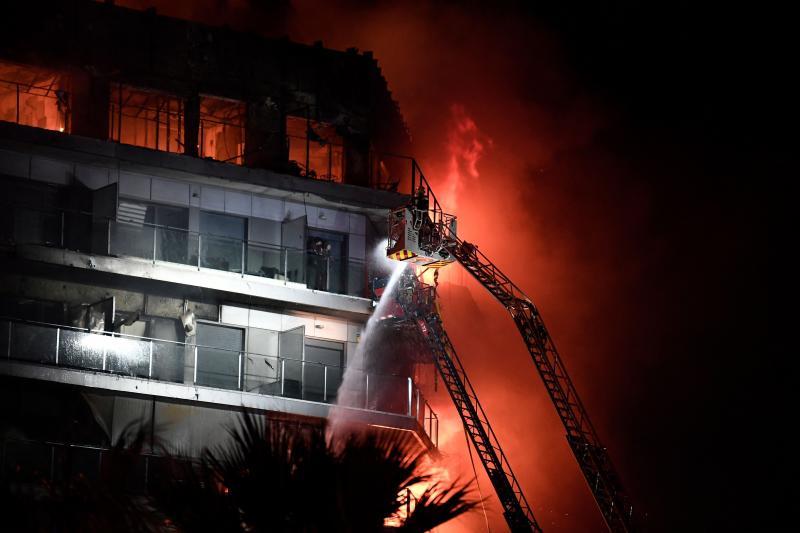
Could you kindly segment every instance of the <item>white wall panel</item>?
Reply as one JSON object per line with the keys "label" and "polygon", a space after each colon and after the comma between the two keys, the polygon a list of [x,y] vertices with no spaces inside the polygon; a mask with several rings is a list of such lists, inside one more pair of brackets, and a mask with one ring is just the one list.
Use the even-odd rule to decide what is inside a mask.
{"label": "white wall panel", "polygon": [[307,335],[322,338],[339,341],[347,341],[348,334],[346,321],[334,319],[323,315],[316,315],[314,322],[314,328],[312,332],[306,331]]}
{"label": "white wall panel", "polygon": [[355,235],[351,234],[349,237],[349,258],[363,260],[365,257],[365,236],[361,235]]}
{"label": "white wall panel", "polygon": [[[307,222],[309,227],[314,228],[324,229],[324,226],[319,225],[321,221],[318,217],[319,209],[315,206],[305,205],[300,212],[299,216],[303,216],[303,214],[307,214]],[[292,216],[291,218],[296,218],[296,216]]]}
{"label": "white wall panel", "polygon": [[110,183],[109,174],[109,169],[106,167],[102,167],[91,165],[85,165],[77,164],[75,170],[77,179],[90,189],[95,190],[106,186]]}
{"label": "white wall panel", "polygon": [[72,178],[74,171],[74,164],[47,158],[33,156],[31,162],[31,179],[47,182],[65,185],[69,184]]}
{"label": "white wall panel", "polygon": [[188,183],[169,180],[165,180],[153,178],[151,188],[151,197],[153,201],[165,202],[185,206],[189,206],[190,192],[190,187]]}
{"label": "white wall panel", "polygon": [[283,200],[260,196],[255,195],[252,199],[252,216],[277,221],[282,221],[284,218],[284,204]]}
{"label": "white wall panel", "polygon": [[364,215],[352,213],[349,213],[349,231],[351,234],[366,235],[366,218]]}
{"label": "white wall panel", "polygon": [[225,190],[225,212],[235,214],[246,216],[251,216],[251,199],[252,195],[248,193],[244,193]]}
{"label": "white wall panel", "polygon": [[119,195],[124,196],[146,199],[150,199],[151,178],[144,175],[121,171],[119,178]]}
{"label": "white wall panel", "polygon": [[221,308],[221,323],[235,325],[246,327],[249,325],[249,310],[250,309],[224,305]]}
{"label": "white wall panel", "polygon": [[285,217],[289,219],[295,219],[306,215],[307,209],[303,203],[299,203],[287,201],[285,203]]}
{"label": "white wall panel", "polygon": [[201,186],[199,184],[191,183],[190,186],[190,205],[193,207],[200,207]]}
{"label": "white wall panel", "polygon": [[217,211],[224,212],[225,208],[225,191],[222,189],[212,187],[204,186],[203,185],[201,193],[201,200],[200,204],[202,208]]}
{"label": "white wall panel", "polygon": [[282,316],[281,314],[258,310],[251,310],[249,318],[249,326],[252,327],[277,331],[281,331],[282,325]]}
{"label": "white wall panel", "polygon": [[30,156],[14,152],[4,150],[0,150],[0,173],[17,177],[28,178],[30,170]]}
{"label": "white wall panel", "polygon": [[305,335],[313,335],[314,327],[314,319],[313,315],[282,315],[282,321],[281,330],[284,331],[301,326],[305,326]]}
{"label": "white wall panel", "polygon": [[349,233],[349,218],[348,213],[339,211],[332,209],[313,206],[307,206],[308,216],[308,225],[313,228],[334,231],[344,233]]}
{"label": "white wall panel", "polygon": [[331,230],[344,233],[349,233],[349,213],[333,210],[326,210],[325,214],[327,215],[328,221]]}

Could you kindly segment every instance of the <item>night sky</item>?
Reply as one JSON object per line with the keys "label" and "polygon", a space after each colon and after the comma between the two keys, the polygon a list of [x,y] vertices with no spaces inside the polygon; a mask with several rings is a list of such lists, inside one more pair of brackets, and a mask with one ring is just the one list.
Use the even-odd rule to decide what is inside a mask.
{"label": "night sky", "polygon": [[[751,492],[769,493],[777,486],[778,451],[761,456],[759,444],[777,431],[767,423],[765,396],[780,404],[782,397],[772,392],[777,365],[769,348],[767,325],[767,184],[760,118],[772,104],[756,98],[755,87],[761,84],[753,25],[725,7],[698,8],[694,3],[584,2],[403,2],[333,3],[302,1],[274,4],[241,0],[158,5],[159,13],[222,23],[238,28],[343,49],[373,50],[415,138],[415,155],[446,205],[459,216],[459,233],[485,253],[536,301],[586,406],[638,508],[646,510],[648,531],[766,530],[788,507],[788,496],[776,497],[766,506],[751,498]],[[446,324],[540,522],[548,531],[603,531],[603,525],[569,451],[560,424],[508,315],[454,265],[442,272],[442,304]],[[442,449],[464,467],[467,455],[454,410],[442,400],[440,414],[451,423]],[[459,523],[460,530],[480,530],[484,518],[476,515]],[[497,511],[490,515],[493,530],[503,530]],[[483,476],[484,495],[491,489]]]}

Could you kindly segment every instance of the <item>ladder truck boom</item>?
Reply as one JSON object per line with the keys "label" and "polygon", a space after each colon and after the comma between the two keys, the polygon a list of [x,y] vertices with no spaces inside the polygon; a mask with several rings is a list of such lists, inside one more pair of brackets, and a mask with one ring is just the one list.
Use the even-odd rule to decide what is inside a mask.
{"label": "ladder truck boom", "polygon": [[435,365],[453,402],[476,452],[482,463],[501,503],[504,517],[512,533],[538,533],[542,531],[537,522],[484,411],[452,343],[443,327],[435,302],[435,287],[424,284],[408,270],[399,284],[398,301],[404,312],[407,321],[413,322],[428,345]]}
{"label": "ladder truck boom", "polygon": [[[391,258],[430,268],[436,268],[457,261],[507,309],[516,325],[565,429],[568,443],[609,530],[613,533],[627,533],[635,531],[630,500],[622,485],[606,449],[601,443],[540,314],[532,300],[474,245],[460,239],[456,234],[455,217],[444,213],[421,173],[417,189],[412,182],[413,199],[410,205],[392,212],[389,219],[389,245],[386,253]],[[459,361],[436,313],[424,322],[429,331],[428,339],[439,370],[446,382],[447,358],[440,355],[443,351],[454,361]],[[463,415],[460,400],[450,392],[469,433],[475,425],[473,418],[481,420],[482,425],[491,429],[482,410],[473,417]],[[491,455],[478,452],[491,480],[497,470]],[[480,406],[459,362],[459,374],[470,392],[467,396]],[[493,482],[505,509],[510,499],[500,493],[506,489]],[[476,451],[482,439],[472,437]],[[519,491],[520,501],[525,501],[517,484],[513,490]],[[513,473],[509,479],[509,483],[516,483]]]}

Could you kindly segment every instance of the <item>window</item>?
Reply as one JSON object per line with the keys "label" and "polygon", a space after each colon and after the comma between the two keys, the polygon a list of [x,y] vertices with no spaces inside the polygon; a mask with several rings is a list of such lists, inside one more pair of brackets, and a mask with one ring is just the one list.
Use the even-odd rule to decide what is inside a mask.
{"label": "window", "polygon": [[198,323],[196,338],[197,348],[196,384],[201,385],[236,390],[240,388],[239,378],[242,352],[244,344],[244,329],[236,328],[205,323]]}
{"label": "window", "polygon": [[201,157],[208,157],[220,161],[229,162],[241,165],[243,163],[246,107],[244,103],[238,101],[206,96],[200,96],[200,116],[199,153]]}
{"label": "window", "polygon": [[334,125],[315,121],[299,117],[287,116],[287,134],[290,163],[297,165],[300,175],[317,179],[342,183],[343,176],[343,139],[337,134]]}
{"label": "window", "polygon": [[244,248],[243,243],[246,237],[247,227],[245,218],[228,215],[201,211],[200,216],[201,261],[200,265],[204,267],[233,272],[242,272]]}
{"label": "window", "polygon": [[[124,199],[120,199],[117,215],[117,223],[113,226],[111,238],[111,253],[116,254],[186,264],[196,264],[196,244],[192,243],[191,236],[188,231],[189,219],[189,212],[188,208],[146,203]],[[190,257],[190,243],[194,249],[194,257]]]}
{"label": "window", "polygon": [[59,72],[39,68],[16,65],[0,61],[0,120],[46,129],[63,132],[69,130],[69,95],[66,91],[67,81]]}
{"label": "window", "polygon": [[125,85],[113,83],[110,90],[109,139],[122,143],[176,153],[184,153],[184,105],[183,100],[175,96],[150,90],[135,88]]}
{"label": "window", "polygon": [[303,399],[314,401],[330,402],[335,400],[338,389],[341,384],[344,359],[344,347],[342,343],[309,338],[305,338],[303,373]]}

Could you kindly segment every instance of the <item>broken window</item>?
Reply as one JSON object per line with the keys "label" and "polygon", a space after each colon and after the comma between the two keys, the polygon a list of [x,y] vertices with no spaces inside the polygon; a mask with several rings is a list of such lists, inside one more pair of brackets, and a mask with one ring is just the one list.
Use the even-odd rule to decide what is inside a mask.
{"label": "broken window", "polygon": [[287,134],[289,153],[289,160],[297,166],[301,175],[317,179],[342,183],[343,172],[343,139],[337,134],[334,125],[299,117],[287,116]]}
{"label": "broken window", "polygon": [[175,153],[184,153],[184,126],[184,101],[173,95],[149,90],[136,88],[121,84],[112,83],[110,93],[109,139],[117,142]]}
{"label": "broken window", "polygon": [[243,102],[215,97],[201,96],[200,101],[200,117],[199,152],[201,157],[209,157],[218,161],[229,162],[241,165],[243,163],[245,127],[245,116],[246,108]]}
{"label": "broken window", "polygon": [[56,71],[34,67],[17,65],[0,61],[0,120],[46,129],[63,132],[69,130],[69,95],[66,90],[67,82],[64,76]]}

